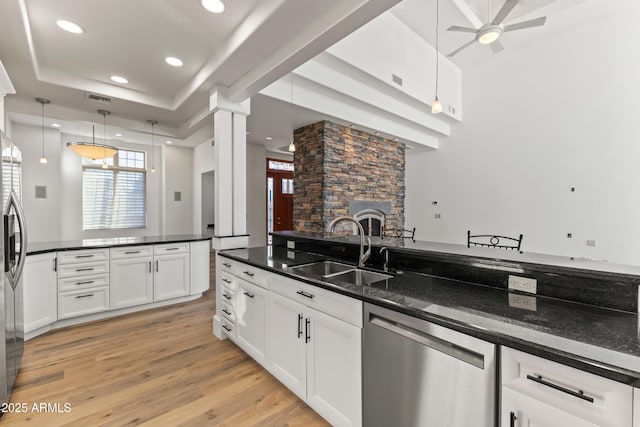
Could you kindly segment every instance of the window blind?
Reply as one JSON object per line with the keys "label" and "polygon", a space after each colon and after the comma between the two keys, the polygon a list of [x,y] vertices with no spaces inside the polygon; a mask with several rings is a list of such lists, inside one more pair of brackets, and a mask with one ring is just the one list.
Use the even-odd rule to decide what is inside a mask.
{"label": "window blind", "polygon": [[0,209],[4,209],[5,206],[12,188],[12,177],[13,179],[13,189],[20,199],[22,197],[21,180],[21,163],[13,162],[3,159],[2,164],[2,206]]}
{"label": "window blind", "polygon": [[[108,170],[92,164],[85,164],[83,171],[83,229],[87,230],[98,229],[115,229],[138,228],[146,227],[146,208],[145,203],[146,173],[144,169],[136,170],[129,168],[110,167]],[[127,158],[121,155],[122,161]]]}

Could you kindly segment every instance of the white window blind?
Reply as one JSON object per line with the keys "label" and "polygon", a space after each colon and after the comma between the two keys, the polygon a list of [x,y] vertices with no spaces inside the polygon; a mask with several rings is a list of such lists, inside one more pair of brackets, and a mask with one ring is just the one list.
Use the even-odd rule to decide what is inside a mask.
{"label": "white window blind", "polygon": [[108,169],[102,169],[103,160],[95,160],[85,159],[83,170],[83,230],[141,228],[146,227],[146,171],[144,167],[144,153],[131,151],[119,150],[112,160]]}

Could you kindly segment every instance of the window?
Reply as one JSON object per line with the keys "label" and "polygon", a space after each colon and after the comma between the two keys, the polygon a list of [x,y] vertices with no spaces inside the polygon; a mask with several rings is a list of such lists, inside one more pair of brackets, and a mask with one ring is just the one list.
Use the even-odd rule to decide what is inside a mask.
{"label": "window", "polygon": [[0,209],[3,209],[7,202],[12,187],[20,199],[22,198],[21,190],[21,162],[22,162],[20,150],[12,144],[2,149],[2,205]]}
{"label": "window", "polygon": [[[119,150],[116,155],[105,160],[93,160],[83,157],[83,230],[142,228],[146,227],[146,182],[145,153],[135,151]],[[102,164],[107,164],[108,168],[104,169]]]}
{"label": "window", "polygon": [[284,161],[280,161],[269,159],[268,162],[268,169],[273,170],[289,171],[293,172],[294,170],[294,165],[292,162]]}

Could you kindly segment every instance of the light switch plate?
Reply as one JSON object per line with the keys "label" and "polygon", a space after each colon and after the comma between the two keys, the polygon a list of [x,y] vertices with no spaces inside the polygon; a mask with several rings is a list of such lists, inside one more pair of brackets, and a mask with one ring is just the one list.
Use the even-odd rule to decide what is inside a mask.
{"label": "light switch plate", "polygon": [[525,292],[535,294],[537,293],[537,280],[513,275],[509,275],[508,282],[508,289],[513,290]]}

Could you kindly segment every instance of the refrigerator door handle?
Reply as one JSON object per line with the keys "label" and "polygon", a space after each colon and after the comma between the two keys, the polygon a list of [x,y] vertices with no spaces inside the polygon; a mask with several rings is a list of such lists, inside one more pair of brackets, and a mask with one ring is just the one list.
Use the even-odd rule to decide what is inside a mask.
{"label": "refrigerator door handle", "polygon": [[9,215],[12,205],[15,210],[19,228],[20,247],[20,251],[15,271],[9,271],[8,274],[12,285],[14,289],[21,277],[26,257],[26,251],[27,233],[25,216],[18,198],[14,190],[11,190],[5,208],[4,214]]}

